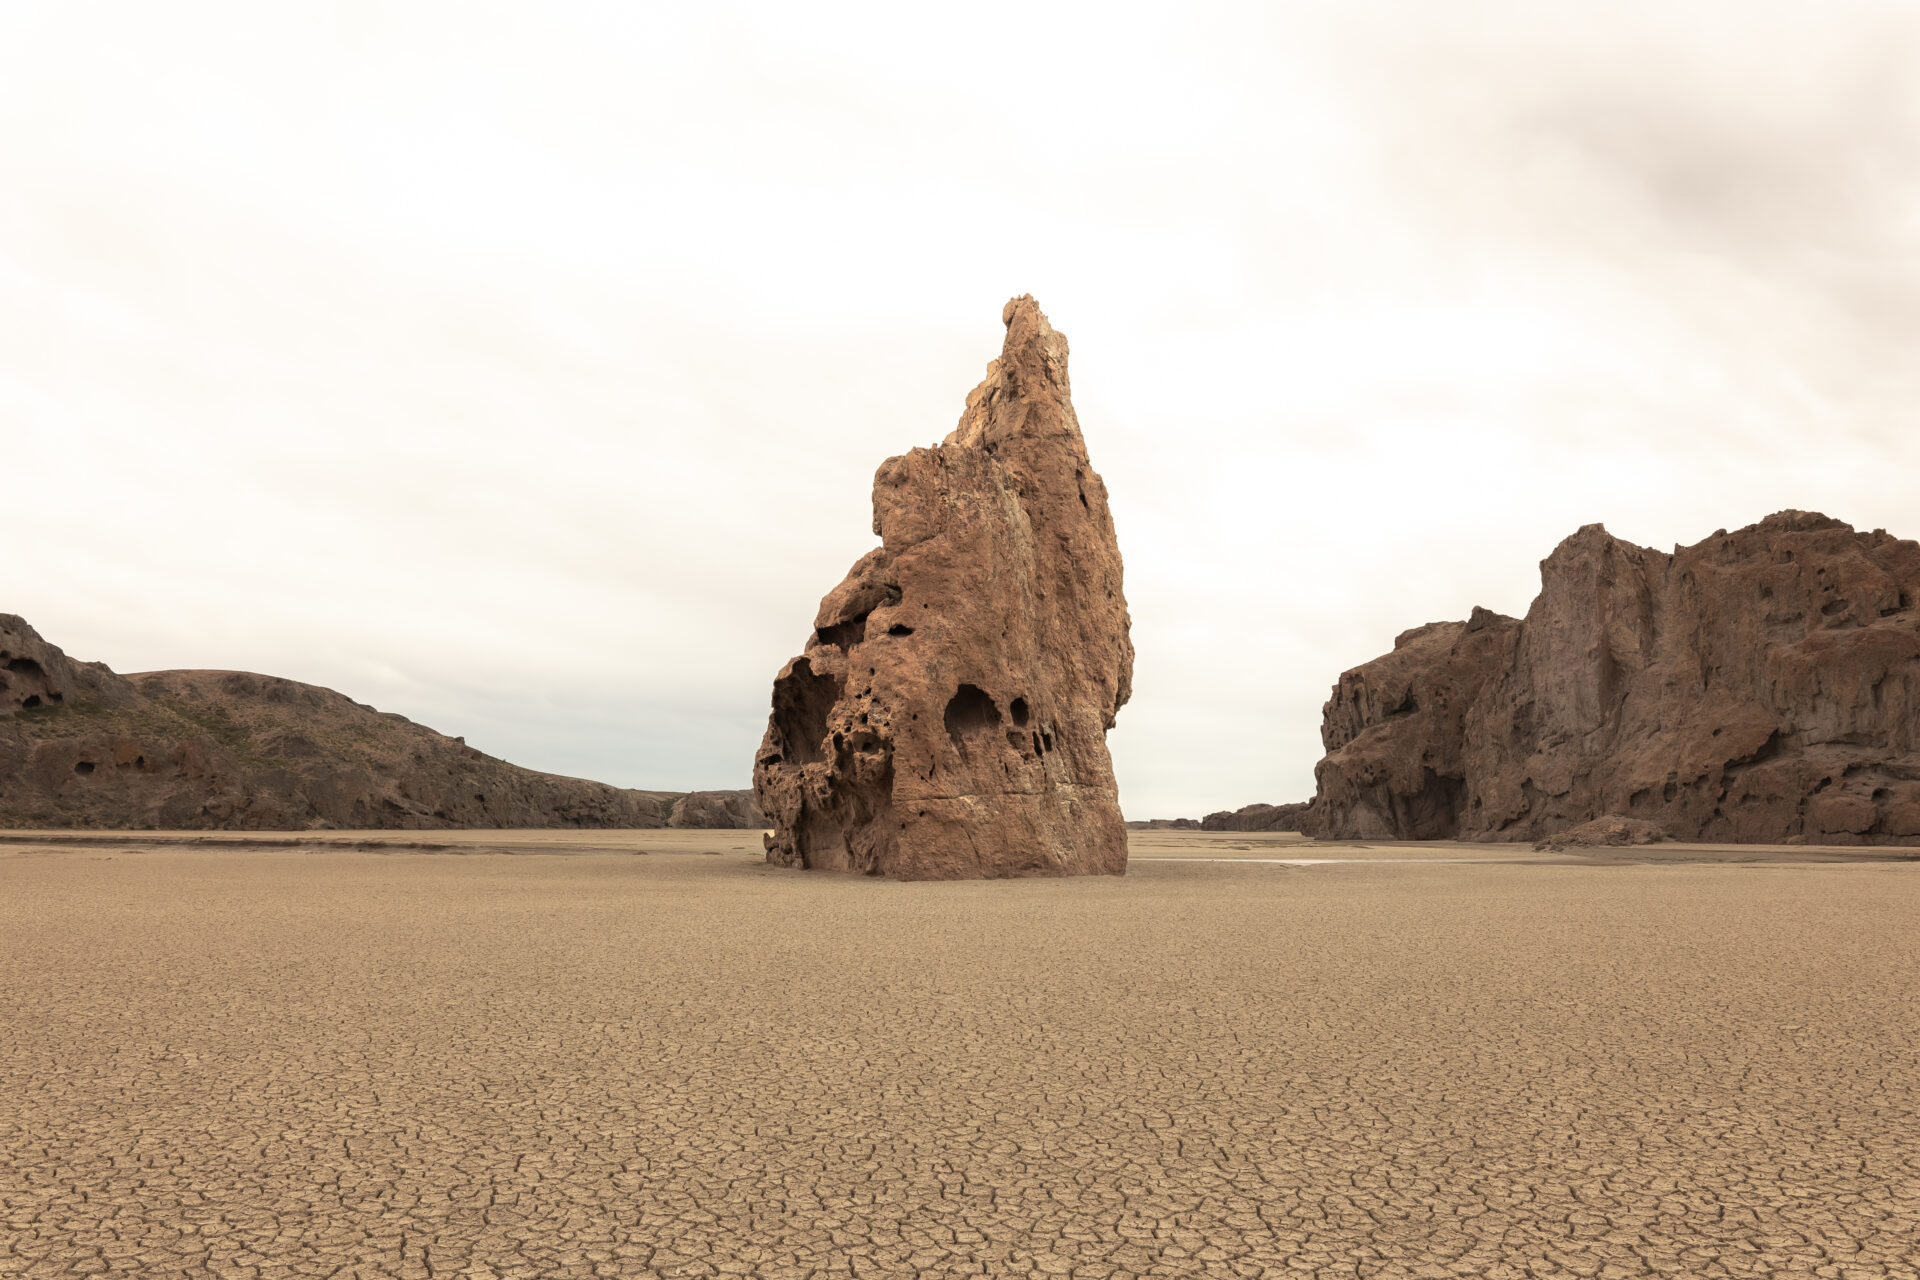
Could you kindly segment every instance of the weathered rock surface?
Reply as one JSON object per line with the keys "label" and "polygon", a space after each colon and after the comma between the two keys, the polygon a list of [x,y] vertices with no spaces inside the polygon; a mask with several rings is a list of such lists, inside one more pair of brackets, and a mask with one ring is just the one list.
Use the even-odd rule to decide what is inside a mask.
{"label": "weathered rock surface", "polygon": [[873,530],[882,540],[821,603],[810,643],[775,678],[770,723],[754,769],[755,791],[771,826],[767,857],[774,863],[918,879],[1124,872],[1127,845],[1105,735],[1129,696],[1133,655],[1119,552],[1103,483],[1092,468],[1070,400],[1066,344],[1029,296],[1006,305],[1004,350],[969,397],[958,427],[940,444],[887,460],[875,473]]}
{"label": "weathered rock surface", "polygon": [[667,826],[677,828],[745,829],[765,827],[766,823],[751,789],[695,792],[689,793],[674,801],[669,812]]}
{"label": "weathered rock surface", "polygon": [[1128,830],[1197,830],[1201,828],[1200,822],[1193,819],[1163,819],[1129,820],[1124,824]]}
{"label": "weathered rock surface", "polygon": [[1393,652],[1343,674],[1324,710],[1318,792],[1305,827],[1320,837],[1535,840],[1607,813],[1658,823],[1675,840],[1744,842],[1909,843],[1920,841],[1920,610],[1920,545],[1882,532],[1862,533],[1823,515],[1788,511],[1668,554],[1626,543],[1591,524],[1564,541],[1542,565],[1542,589],[1523,621],[1477,610],[1467,622],[1436,623],[1402,634]]}
{"label": "weathered rock surface", "polygon": [[[275,677],[228,671],[161,671],[120,677],[102,664],[74,662],[15,615],[0,615],[0,827],[92,827],[268,830],[499,827],[658,827],[671,824],[676,793],[636,791],[518,768],[392,713],[380,713],[331,690]],[[687,797],[688,825],[709,825],[711,815],[749,816],[733,792]]]}
{"label": "weathered rock surface", "polygon": [[1534,843],[1535,851],[1562,851],[1573,848],[1638,846],[1662,842],[1669,838],[1657,823],[1615,815],[1605,815],[1591,821],[1563,830]]}
{"label": "weathered rock surface", "polygon": [[1220,811],[1208,815],[1198,823],[1201,829],[1210,831],[1243,832],[1271,831],[1276,832],[1301,832],[1310,801],[1278,805],[1257,803],[1248,805],[1234,811]]}

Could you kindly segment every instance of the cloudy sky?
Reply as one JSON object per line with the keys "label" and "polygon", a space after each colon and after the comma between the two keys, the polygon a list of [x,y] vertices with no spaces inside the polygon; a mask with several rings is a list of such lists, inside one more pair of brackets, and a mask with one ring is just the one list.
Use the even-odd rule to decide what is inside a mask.
{"label": "cloudy sky", "polygon": [[1075,4],[97,3],[0,1],[0,611],[20,613],[68,652],[128,671],[177,666],[255,669],[331,686],[536,768],[661,789],[746,786],[776,668],[803,645],[817,600],[869,546],[869,481],[881,459],[943,436],[1000,340],[1004,299],[1032,291],[1073,345],[1075,402],[1117,515],[1138,648],[1135,697],[1110,739],[1129,816],[1174,816],[1310,794],[1321,704],[1335,678],[1422,621],[1527,608],[1542,556],[1583,522],[1665,548],[1793,506],[1920,537],[1920,26],[1912,4],[1852,2]]}

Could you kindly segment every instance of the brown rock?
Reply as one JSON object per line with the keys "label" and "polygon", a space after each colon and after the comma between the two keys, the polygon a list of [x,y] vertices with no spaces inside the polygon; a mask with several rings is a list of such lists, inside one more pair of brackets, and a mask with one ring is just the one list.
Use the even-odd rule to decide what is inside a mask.
{"label": "brown rock", "polygon": [[487,827],[659,827],[666,824],[675,794],[637,791],[518,768],[395,714],[378,712],[329,689],[242,671],[163,671],[120,677],[101,664],[74,662],[15,615],[0,615],[0,827],[104,827],[268,830]]}
{"label": "brown rock", "polygon": [[1204,830],[1254,832],[1258,831],[1301,832],[1310,802],[1296,802],[1282,805],[1251,804],[1234,811],[1221,811],[1207,815],[1198,825]]}
{"label": "brown rock", "polygon": [[0,719],[22,712],[51,711],[84,699],[103,706],[124,706],[137,696],[127,681],[101,664],[74,661],[43,638],[18,615],[0,614]]}
{"label": "brown rock", "polygon": [[1542,589],[1523,622],[1477,610],[1470,622],[1433,624],[1402,635],[1393,652],[1343,675],[1324,711],[1324,757],[1308,831],[1325,837],[1535,839],[1610,812],[1656,822],[1682,840],[1777,842],[1796,835],[1818,842],[1906,842],[1920,829],[1920,715],[1920,545],[1877,531],[1865,534],[1821,515],[1790,511],[1668,554],[1622,542],[1596,524],[1579,530],[1542,563]]}
{"label": "brown rock", "polygon": [[1119,553],[1103,484],[1092,469],[1070,400],[1066,339],[1052,329],[1031,296],[1007,304],[1004,349],[970,397],[957,427],[941,444],[887,460],[875,473],[873,529],[883,539],[822,602],[806,652],[783,667],[774,684],[772,715],[753,773],[759,802],[774,830],[766,841],[770,862],[917,879],[1124,872],[1127,845],[1104,735],[1129,697],[1133,655]]}
{"label": "brown rock", "polygon": [[1616,847],[1637,846],[1663,842],[1669,837],[1656,823],[1616,815],[1609,815],[1566,829],[1535,843],[1536,851],[1559,851],[1580,847]]}
{"label": "brown rock", "polygon": [[675,828],[725,829],[760,829],[767,825],[751,790],[689,792],[672,803],[666,825]]}

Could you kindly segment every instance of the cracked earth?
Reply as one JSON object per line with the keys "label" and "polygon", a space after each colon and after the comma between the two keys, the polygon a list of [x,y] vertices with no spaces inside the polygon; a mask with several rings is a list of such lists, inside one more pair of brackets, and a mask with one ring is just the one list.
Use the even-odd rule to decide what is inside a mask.
{"label": "cracked earth", "polygon": [[11,1277],[550,1277],[935,1275],[1437,1277],[1909,1277],[1920,1269],[1920,865],[1274,865],[1140,861],[1123,880],[903,885],[768,869],[736,833],[676,833],[653,853],[437,853],[89,846],[0,847],[0,1275]]}

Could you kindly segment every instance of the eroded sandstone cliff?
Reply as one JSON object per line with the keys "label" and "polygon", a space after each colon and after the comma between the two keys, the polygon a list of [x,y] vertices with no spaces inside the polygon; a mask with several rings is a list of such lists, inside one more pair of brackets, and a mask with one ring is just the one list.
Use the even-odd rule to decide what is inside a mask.
{"label": "eroded sandstone cliff", "polygon": [[822,602],[806,649],[775,678],[770,722],[755,767],[755,792],[772,827],[767,854],[774,863],[920,879],[1123,872],[1127,847],[1105,735],[1129,696],[1133,655],[1120,557],[1103,483],[1092,468],[1070,399],[1067,344],[1029,296],[1006,304],[1004,350],[969,397],[958,427],[940,444],[887,460],[875,474],[873,530],[882,540]]}
{"label": "eroded sandstone cliff", "polygon": [[1610,813],[1657,823],[1676,840],[1906,843],[1920,841],[1920,610],[1920,544],[1881,532],[1863,533],[1823,515],[1789,511],[1669,554],[1620,541],[1596,524],[1580,529],[1542,562],[1542,590],[1522,621],[1478,610],[1467,622],[1436,623],[1402,634],[1392,652],[1342,675],[1323,712],[1323,758],[1307,830],[1325,838],[1459,838],[1533,840]]}

